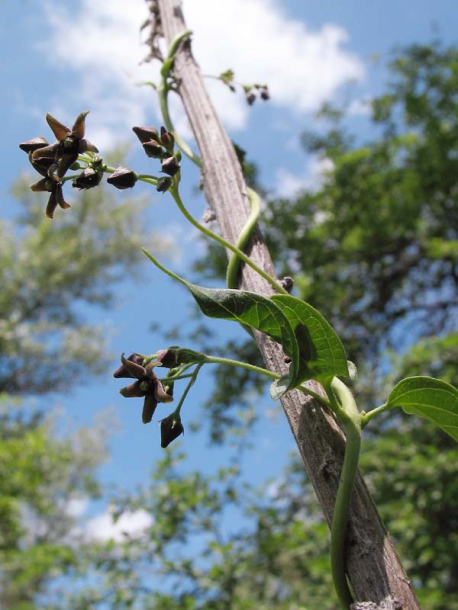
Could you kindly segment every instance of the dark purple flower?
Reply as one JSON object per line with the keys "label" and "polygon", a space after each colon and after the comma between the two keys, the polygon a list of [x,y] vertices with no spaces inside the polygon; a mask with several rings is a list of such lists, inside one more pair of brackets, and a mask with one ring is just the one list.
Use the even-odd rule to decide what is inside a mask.
{"label": "dark purple flower", "polygon": [[123,354],[121,357],[122,364],[113,375],[118,378],[124,377],[137,379],[136,381],[128,386],[120,390],[121,395],[125,397],[144,397],[144,403],[142,415],[142,419],[143,423],[150,423],[158,403],[168,403],[173,401],[173,397],[171,393],[167,393],[164,389],[161,382],[154,373],[153,368],[158,364],[155,360],[143,366],[144,358],[137,354],[133,354],[126,359]]}
{"label": "dark purple flower", "polygon": [[155,141],[159,143],[159,135],[157,129],[154,127],[133,127],[132,129],[137,136],[141,143],[143,144],[150,141]]}
{"label": "dark purple flower", "polygon": [[163,193],[167,191],[170,187],[172,184],[172,178],[167,176],[163,177],[162,177],[157,180],[156,190]]}
{"label": "dark purple flower", "polygon": [[162,146],[155,141],[151,140],[146,142],[142,144],[144,150],[148,157],[153,158],[161,158],[165,155],[165,151],[164,151]]}
{"label": "dark purple flower", "polygon": [[256,97],[255,93],[251,90],[247,91],[246,92],[246,99],[247,103],[251,106],[255,102],[256,98]]}
{"label": "dark purple flower", "polygon": [[38,148],[32,154],[33,160],[39,160],[45,158],[53,159],[55,163],[55,172],[59,178],[62,178],[70,167],[77,159],[78,155],[88,151],[93,152],[98,152],[97,148],[84,138],[85,132],[85,119],[89,111],[86,111],[79,114],[71,130],[48,113],[46,119],[57,140],[54,144]]}
{"label": "dark purple flower", "polygon": [[160,140],[162,144],[166,149],[166,150],[172,154],[175,140],[173,134],[169,131],[163,126],[161,126],[161,132]]}
{"label": "dark purple flower", "polygon": [[161,161],[161,167],[162,171],[170,176],[174,176],[180,169],[180,164],[177,159],[173,156],[169,156]]}
{"label": "dark purple flower", "polygon": [[138,175],[134,171],[124,167],[118,167],[108,179],[107,177],[107,182],[118,189],[122,190],[126,189],[131,188],[135,185],[138,179]]}
{"label": "dark purple flower", "polygon": [[161,447],[165,448],[174,440],[179,436],[184,433],[184,428],[181,421],[180,415],[174,412],[166,418],[161,421]]}
{"label": "dark purple flower", "polygon": [[262,86],[259,88],[260,94],[260,96],[262,100],[266,101],[270,99],[270,94],[267,86]]}
{"label": "dark purple flower", "polygon": [[91,167],[87,167],[73,180],[72,185],[73,187],[81,189],[89,189],[98,186],[103,176],[103,172],[98,171]]}
{"label": "dark purple flower", "polygon": [[46,216],[51,219],[53,218],[54,212],[58,205],[63,209],[67,209],[71,207],[70,204],[65,201],[63,196],[62,183],[56,181],[49,177],[45,177],[30,187],[35,192],[50,192],[51,194],[48,201],[46,209]]}

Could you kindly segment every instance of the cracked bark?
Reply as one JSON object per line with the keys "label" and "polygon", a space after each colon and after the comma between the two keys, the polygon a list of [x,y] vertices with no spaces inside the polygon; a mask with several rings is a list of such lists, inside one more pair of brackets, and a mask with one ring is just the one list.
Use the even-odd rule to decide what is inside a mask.
{"label": "cracked bark", "polygon": [[[232,243],[236,242],[250,208],[245,182],[230,139],[221,124],[207,93],[199,67],[192,56],[191,44],[188,39],[180,47],[175,59],[174,70],[180,96],[194,134],[202,161],[202,173],[205,196],[216,216],[222,235]],[[420,608],[401,564],[362,478],[358,474],[353,493],[347,543],[347,571],[353,592],[358,603],[353,604],[353,610],[368,608],[372,610],[415,610]],[[331,413],[301,393],[293,391],[280,400],[308,474],[316,493],[327,522],[331,523],[334,504],[345,445],[343,434]],[[163,30],[167,43],[186,28],[180,0],[157,0]],[[262,334],[256,333],[256,339],[265,361],[266,367],[275,372],[282,372],[285,368],[283,351]],[[273,264],[260,232],[256,230],[246,250],[255,262],[270,274],[275,275]],[[272,294],[272,287],[249,268],[242,267],[239,284],[240,288],[268,296]],[[318,393],[322,389],[314,382],[309,385]]]}

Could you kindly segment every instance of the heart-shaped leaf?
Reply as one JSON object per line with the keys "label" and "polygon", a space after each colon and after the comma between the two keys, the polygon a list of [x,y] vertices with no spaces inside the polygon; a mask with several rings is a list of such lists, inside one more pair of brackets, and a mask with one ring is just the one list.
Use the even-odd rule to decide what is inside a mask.
{"label": "heart-shaped leaf", "polygon": [[242,324],[248,325],[266,334],[283,347],[285,353],[291,360],[290,370],[288,374],[272,384],[271,396],[274,400],[280,398],[284,393],[298,384],[299,362],[299,349],[295,333],[288,320],[278,305],[268,298],[248,291],[229,289],[211,289],[198,286],[182,280],[193,296],[202,312],[212,318],[220,318],[237,321]]}
{"label": "heart-shaped leaf", "polygon": [[298,376],[299,382],[312,378],[323,382],[335,376],[350,377],[345,351],[339,338],[331,326],[323,316],[309,304],[299,299],[289,295],[274,295],[270,298],[281,308],[283,313],[288,319],[295,333],[299,347],[300,361]]}
{"label": "heart-shaped leaf", "polygon": [[434,378],[417,376],[404,379],[395,386],[388,398],[388,406],[400,406],[407,414],[415,414],[432,421],[453,438],[458,441],[458,389],[448,383]]}

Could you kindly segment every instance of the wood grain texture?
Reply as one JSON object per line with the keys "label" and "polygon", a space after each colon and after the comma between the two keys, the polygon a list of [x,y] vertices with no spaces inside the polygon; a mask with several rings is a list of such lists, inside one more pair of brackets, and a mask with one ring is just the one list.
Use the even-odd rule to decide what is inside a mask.
{"label": "wood grain texture", "polygon": [[[215,213],[222,235],[235,244],[249,211],[249,202],[243,176],[231,142],[218,117],[207,93],[199,67],[192,56],[190,40],[186,40],[180,47],[175,59],[174,70],[179,92],[201,155],[204,191],[208,202]],[[361,602],[373,602],[372,610],[415,610],[420,608],[409,582],[361,476],[358,475],[353,493],[348,540],[347,570],[355,598]],[[345,445],[344,436],[332,414],[318,404],[297,391],[288,393],[282,400],[282,405],[308,474],[329,525],[331,521]],[[179,33],[186,29],[180,1],[175,0],[157,0],[164,34],[168,43]],[[257,333],[256,338],[267,368],[278,373],[285,370],[284,355],[281,349],[264,335]],[[261,234],[257,229],[248,245],[246,251],[258,265],[274,276],[274,266]],[[272,287],[249,268],[242,267],[239,287],[267,296],[272,294]],[[310,384],[319,393],[322,389],[315,383]],[[354,604],[355,609],[365,607]]]}

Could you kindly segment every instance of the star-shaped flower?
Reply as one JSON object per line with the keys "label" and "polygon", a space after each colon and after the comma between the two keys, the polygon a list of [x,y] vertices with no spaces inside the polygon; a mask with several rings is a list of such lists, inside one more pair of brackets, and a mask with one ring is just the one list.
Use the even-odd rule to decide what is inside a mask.
{"label": "star-shaped flower", "polygon": [[51,192],[46,209],[46,215],[52,219],[55,210],[58,204],[62,209],[67,209],[71,207],[64,199],[63,194],[62,184],[58,178],[55,175],[49,176],[49,170],[54,162],[52,159],[45,158],[38,160],[33,160],[33,154],[29,151],[29,158],[36,171],[45,177],[31,186],[31,190],[35,192]]}
{"label": "star-shaped flower", "polygon": [[132,354],[126,359],[123,353],[121,357],[122,366],[116,370],[113,377],[120,378],[136,378],[135,382],[120,390],[121,395],[125,397],[144,397],[144,402],[142,416],[143,423],[150,423],[158,403],[168,403],[173,401],[173,396],[166,392],[161,382],[153,372],[153,368],[159,364],[157,361],[153,361],[143,366],[144,358],[136,354]]}
{"label": "star-shaped flower", "polygon": [[97,153],[98,149],[92,144],[88,140],[84,139],[85,131],[85,119],[89,111],[84,111],[78,115],[72,128],[71,129],[61,123],[48,113],[46,119],[57,140],[54,144],[38,148],[32,154],[32,160],[53,159],[56,166],[50,170],[50,174],[55,173],[58,178],[62,178],[70,167],[77,159],[78,155],[88,151]]}

